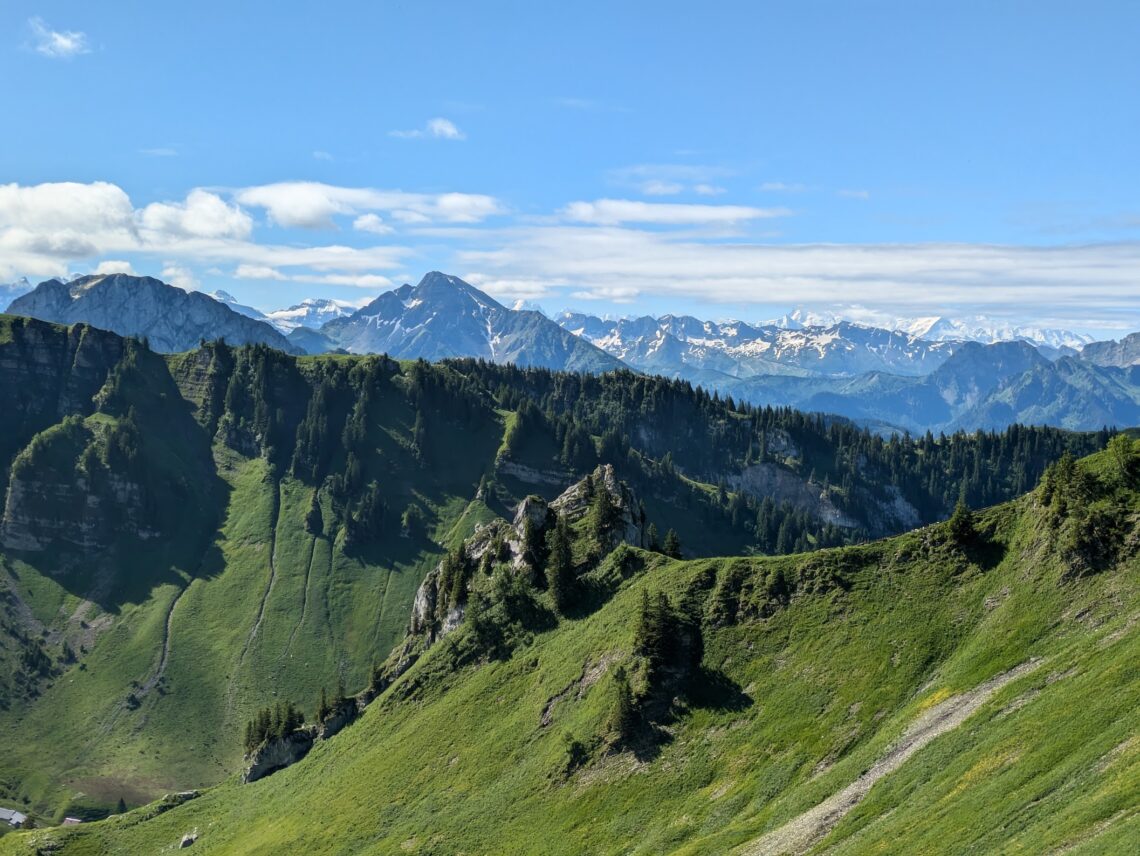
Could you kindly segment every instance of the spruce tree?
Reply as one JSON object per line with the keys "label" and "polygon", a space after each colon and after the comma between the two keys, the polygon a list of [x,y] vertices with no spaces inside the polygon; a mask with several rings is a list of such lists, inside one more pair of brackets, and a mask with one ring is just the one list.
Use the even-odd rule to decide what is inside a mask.
{"label": "spruce tree", "polygon": [[548,553],[546,571],[547,584],[556,610],[559,614],[564,614],[573,600],[575,581],[569,528],[564,517],[559,515],[556,525],[547,536]]}
{"label": "spruce tree", "polygon": [[631,687],[624,667],[618,667],[614,674],[614,700],[609,722],[609,729],[616,734],[619,742],[624,742],[630,739],[635,733],[637,716]]}
{"label": "spruce tree", "polygon": [[331,712],[330,707],[328,703],[326,689],[322,686],[318,705],[316,713],[316,719],[319,724],[327,719]]}
{"label": "spruce tree", "polygon": [[659,538],[658,530],[655,524],[650,523],[647,530],[647,547],[650,551],[657,552],[661,552],[662,547]]}
{"label": "spruce tree", "polygon": [[680,559],[682,555],[682,548],[680,539],[676,531],[670,528],[666,534],[662,548],[665,555],[675,559]]}

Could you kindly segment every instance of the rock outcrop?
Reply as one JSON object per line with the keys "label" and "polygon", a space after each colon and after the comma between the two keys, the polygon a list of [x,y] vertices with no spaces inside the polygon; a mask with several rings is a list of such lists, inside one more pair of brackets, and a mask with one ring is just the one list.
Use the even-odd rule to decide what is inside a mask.
{"label": "rock outcrop", "polygon": [[305,757],[316,743],[336,735],[359,716],[360,710],[358,700],[353,698],[348,700],[319,723],[307,725],[283,737],[267,740],[245,758],[242,781],[248,783],[256,781],[293,764]]}
{"label": "rock outcrop", "polygon": [[[615,511],[614,522],[605,535],[604,553],[622,543],[643,547],[646,543],[647,521],[639,502],[626,484],[618,479],[611,464],[598,467],[591,475],[573,484],[551,502],[534,495],[526,497],[518,506],[510,524],[500,519],[479,527],[459,548],[459,559],[468,567],[479,567],[487,560],[509,565],[515,574],[530,571],[525,540],[527,521],[539,537],[552,526],[560,515],[573,525],[588,513],[592,502],[592,491],[606,490]],[[457,600],[444,588],[446,558],[426,576],[417,591],[405,640],[392,653],[371,687],[361,698],[368,702],[399,678],[434,644],[460,626],[466,611],[467,591]]]}

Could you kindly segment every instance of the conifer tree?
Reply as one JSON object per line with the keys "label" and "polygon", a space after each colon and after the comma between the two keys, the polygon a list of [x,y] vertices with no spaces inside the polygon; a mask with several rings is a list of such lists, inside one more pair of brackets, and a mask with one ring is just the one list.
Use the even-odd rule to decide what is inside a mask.
{"label": "conifer tree", "polygon": [[569,528],[564,517],[559,515],[556,524],[547,537],[548,553],[546,571],[547,584],[556,610],[559,614],[565,614],[568,606],[572,603],[575,583]]}
{"label": "conifer tree", "polygon": [[682,548],[680,538],[674,529],[670,528],[667,532],[663,544],[662,549],[665,555],[675,559],[680,559],[682,555]]}
{"label": "conifer tree", "polygon": [[614,699],[613,706],[609,721],[609,729],[616,734],[619,742],[627,741],[633,736],[636,726],[636,711],[632,692],[626,671],[623,667],[618,667],[614,674]]}

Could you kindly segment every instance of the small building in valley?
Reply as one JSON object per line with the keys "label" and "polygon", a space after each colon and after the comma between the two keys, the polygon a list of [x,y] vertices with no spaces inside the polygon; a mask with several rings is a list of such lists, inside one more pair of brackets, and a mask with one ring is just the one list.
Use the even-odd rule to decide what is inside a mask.
{"label": "small building in valley", "polygon": [[19,828],[23,826],[27,819],[26,815],[14,809],[0,808],[0,823],[5,823],[11,827],[15,828]]}

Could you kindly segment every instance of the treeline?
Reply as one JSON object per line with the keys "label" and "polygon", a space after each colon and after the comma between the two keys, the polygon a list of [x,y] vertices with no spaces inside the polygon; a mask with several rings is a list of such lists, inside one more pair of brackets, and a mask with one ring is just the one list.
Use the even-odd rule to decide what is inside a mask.
{"label": "treeline", "polygon": [[265,742],[284,738],[300,730],[304,724],[304,716],[292,702],[278,702],[272,708],[266,707],[259,710],[255,716],[246,723],[243,745],[246,754],[250,754]]}
{"label": "treeline", "polygon": [[457,370],[480,380],[504,409],[519,411],[519,434],[547,420],[564,465],[587,470],[599,462],[621,457],[629,448],[702,481],[723,485],[725,476],[754,464],[773,462],[789,468],[824,490],[838,507],[859,517],[865,503],[860,491],[887,502],[899,495],[917,509],[924,522],[946,517],[963,491],[967,502],[974,507],[992,505],[1024,493],[1034,486],[1048,464],[1067,451],[1078,458],[1102,448],[1114,432],[1074,433],[1055,428],[1014,425],[1004,431],[883,438],[842,418],[801,412],[790,408],[748,405],[681,381],[620,371],[598,376],[561,373],[467,359],[452,362]]}
{"label": "treeline", "polygon": [[[350,549],[387,537],[415,534],[424,524],[423,512],[406,485],[411,470],[376,460],[378,426],[405,445],[399,453],[427,473],[441,449],[498,421],[497,410],[513,413],[504,446],[509,457],[530,458],[572,480],[607,462],[642,496],[680,511],[683,519],[707,532],[729,534],[735,549],[783,553],[847,544],[947,517],[961,496],[973,508],[1004,501],[1028,490],[1064,451],[1079,457],[1101,448],[1112,433],[1075,434],[1055,429],[1014,426],[1004,432],[883,438],[842,419],[788,409],[747,405],[682,382],[621,371],[598,376],[504,366],[471,359],[402,365],[384,356],[301,360],[259,345],[236,348],[213,342],[202,349],[198,420],[216,438],[242,452],[266,456],[277,475],[288,472],[315,488],[307,524],[314,532],[342,526]],[[506,507],[520,499],[495,482],[491,460],[479,494]],[[807,487],[790,496],[773,488],[776,473]]]}

